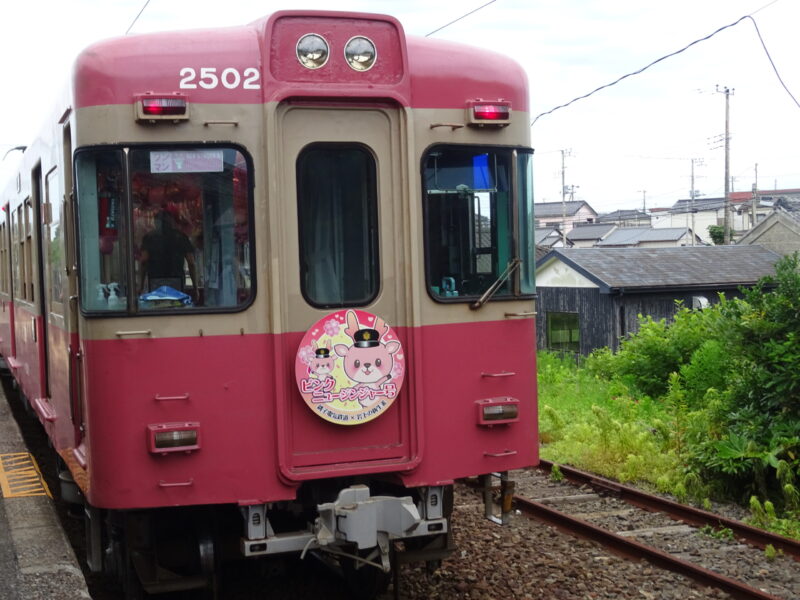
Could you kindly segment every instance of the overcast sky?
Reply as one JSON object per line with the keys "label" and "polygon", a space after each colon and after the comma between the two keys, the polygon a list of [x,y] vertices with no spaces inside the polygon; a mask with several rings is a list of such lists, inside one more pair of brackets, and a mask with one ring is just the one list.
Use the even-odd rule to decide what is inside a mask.
{"label": "overcast sky", "polygon": [[[562,153],[565,157],[565,184],[600,213],[624,208],[663,207],[689,195],[692,159],[697,159],[695,189],[705,197],[719,197],[724,192],[724,150],[725,96],[714,90],[730,88],[731,174],[735,191],[751,190],[757,171],[759,189],[800,188],[800,107],[781,84],[763,48],[752,21],[746,20],[683,52],[590,97],[539,118],[532,127],[533,146],[536,150],[535,191],[537,202],[561,201]],[[637,70],[747,15],[753,16],[781,78],[796,99],[800,100],[800,0],[670,0],[498,0],[432,36],[490,48],[507,54],[525,66],[531,84],[531,118]],[[0,72],[4,79],[0,95],[0,157],[9,147],[29,143],[39,130],[53,91],[66,84],[74,56],[92,41],[125,34],[145,0],[28,0],[3,3],[0,9]],[[244,24],[276,10],[291,8],[343,9],[391,14],[399,19],[408,34],[423,36],[489,1],[351,0],[344,6],[332,2],[261,0],[152,0],[129,33]],[[0,166],[0,174],[14,161],[11,155]]]}

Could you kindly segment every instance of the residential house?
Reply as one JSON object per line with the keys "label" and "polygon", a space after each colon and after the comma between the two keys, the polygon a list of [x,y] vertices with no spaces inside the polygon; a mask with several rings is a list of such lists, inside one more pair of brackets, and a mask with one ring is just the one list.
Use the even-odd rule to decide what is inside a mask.
{"label": "residential house", "polygon": [[556,227],[567,233],[578,223],[592,223],[597,217],[597,213],[592,209],[590,205],[584,201],[568,201],[562,202],[534,203],[534,215],[537,223],[537,227]]}
{"label": "residential house", "polygon": [[[625,227],[614,230],[607,236],[596,244],[597,247],[615,248],[630,247],[670,247],[689,246],[693,245],[691,230],[684,228],[662,228],[658,229],[648,228]],[[705,245],[698,237],[694,235],[694,245]]]}
{"label": "residential house", "polygon": [[672,319],[678,307],[677,301],[687,308],[701,308],[718,301],[720,291],[728,297],[740,296],[740,286],[751,286],[764,276],[774,274],[774,263],[780,258],[778,254],[759,246],[728,245],[663,248],[577,248],[555,249],[537,261],[537,347],[587,354],[595,349],[605,347],[618,349],[620,340],[630,333],[638,331],[640,314],[657,319]]}
{"label": "residential house", "polygon": [[[694,200],[684,199],[677,201],[668,212],[662,212],[653,218],[653,227],[658,228],[665,228],[684,227],[693,228],[704,241],[710,243],[711,239],[709,232],[709,226],[724,226],[725,204],[724,198],[695,198]],[[731,210],[730,217],[731,228],[736,232],[740,232],[750,228],[752,221],[750,210],[751,204],[742,198],[731,199]],[[762,213],[771,209],[761,207]]]}
{"label": "residential house", "polygon": [[[667,211],[652,211],[652,226],[656,228],[667,227],[682,227],[691,228],[705,241],[711,242],[708,226],[724,226],[725,198],[697,198],[679,200]],[[776,202],[783,201],[800,201],[800,189],[734,192],[729,193],[731,227],[736,232],[744,232],[753,227],[771,212]],[[753,212],[755,204],[755,219]]]}
{"label": "residential house", "polygon": [[615,224],[620,227],[649,227],[651,224],[651,217],[645,212],[637,210],[618,210],[611,213],[601,215],[596,219],[596,223]]}
{"label": "residential house", "polygon": [[788,210],[779,206],[769,214],[754,227],[744,234],[736,243],[740,245],[751,245],[756,244],[764,247],[780,255],[786,255],[800,251],[800,210]]}
{"label": "residential house", "polygon": [[564,237],[558,228],[550,227],[541,228],[537,227],[534,231],[534,241],[536,246],[549,248],[560,247],[564,247]]}

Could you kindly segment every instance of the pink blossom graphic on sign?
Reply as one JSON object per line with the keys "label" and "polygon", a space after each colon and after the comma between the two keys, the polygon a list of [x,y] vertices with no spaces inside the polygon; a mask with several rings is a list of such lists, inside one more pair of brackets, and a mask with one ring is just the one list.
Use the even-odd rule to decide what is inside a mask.
{"label": "pink blossom graphic on sign", "polygon": [[334,319],[330,319],[325,322],[323,327],[325,334],[332,338],[339,334],[340,328],[340,324]]}
{"label": "pink blossom graphic on sign", "polygon": [[300,348],[298,352],[298,356],[302,362],[306,364],[310,364],[315,355],[315,350],[311,345],[307,345]]}

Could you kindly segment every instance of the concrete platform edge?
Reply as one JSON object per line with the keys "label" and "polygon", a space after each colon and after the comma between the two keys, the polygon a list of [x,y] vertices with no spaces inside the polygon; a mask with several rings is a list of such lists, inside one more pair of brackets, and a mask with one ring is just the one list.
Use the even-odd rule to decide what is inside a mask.
{"label": "concrete platform edge", "polygon": [[[10,540],[13,547],[13,565],[5,565],[16,570],[16,596],[26,600],[50,600],[54,598],[69,600],[91,600],[84,577],[72,548],[68,542],[56,513],[54,501],[46,496],[1,498],[9,535],[4,541]],[[28,452],[4,394],[0,390],[0,452]]]}

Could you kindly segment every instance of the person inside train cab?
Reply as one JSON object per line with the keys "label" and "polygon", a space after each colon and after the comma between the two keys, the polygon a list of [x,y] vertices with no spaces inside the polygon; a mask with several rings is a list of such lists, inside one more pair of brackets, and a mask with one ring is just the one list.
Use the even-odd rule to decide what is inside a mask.
{"label": "person inside train cab", "polygon": [[[153,290],[163,286],[167,286],[179,291],[186,293],[196,300],[197,282],[194,248],[188,236],[176,226],[177,210],[170,206],[165,206],[155,216],[155,228],[142,238],[140,259],[141,267],[140,291]],[[191,289],[185,289],[185,281],[186,273],[184,265],[186,265],[191,282]],[[147,279],[147,287],[144,286]]]}

